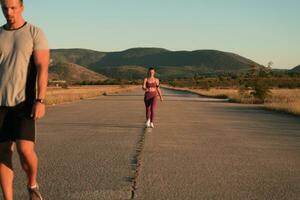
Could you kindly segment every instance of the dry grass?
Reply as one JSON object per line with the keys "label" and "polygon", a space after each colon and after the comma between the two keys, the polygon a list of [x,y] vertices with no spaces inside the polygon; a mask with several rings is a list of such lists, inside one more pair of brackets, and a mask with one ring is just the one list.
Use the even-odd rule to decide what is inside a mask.
{"label": "dry grass", "polygon": [[266,101],[265,106],[266,108],[274,110],[282,111],[298,115],[300,115],[300,89],[274,89],[276,90],[272,90],[272,96]]}
{"label": "dry grass", "polygon": [[[300,89],[271,89],[272,95],[268,98],[264,104],[265,107],[269,109],[274,110],[281,111],[297,115],[300,115]],[[218,98],[228,98],[231,100],[230,101],[242,103],[249,103],[251,104],[255,102],[255,99],[251,96],[249,90],[248,93],[240,94],[239,90],[237,89],[222,89],[214,88],[209,90],[199,89],[180,88],[180,90],[189,90],[204,96]]]}
{"label": "dry grass", "polygon": [[237,99],[239,98],[239,94],[237,89],[218,89],[214,88],[209,90],[201,89],[192,89],[190,90],[204,96],[218,98],[224,98]]}
{"label": "dry grass", "polygon": [[[200,89],[182,88],[176,88],[165,86],[165,87],[179,90],[186,91],[191,91],[206,97],[219,98],[227,98],[231,100],[229,101],[237,102],[241,102],[241,97],[239,93],[238,89],[227,89],[213,88],[208,90],[204,89]],[[242,102],[245,103],[245,101]]]}
{"label": "dry grass", "polygon": [[106,95],[115,93],[124,92],[136,89],[137,88],[141,86],[127,85],[102,85],[100,86],[86,86],[70,87],[66,89],[63,88],[51,87],[48,88],[46,100],[46,104],[50,105],[59,104],[67,102],[79,101],[78,100],[91,98],[102,95]]}
{"label": "dry grass", "polygon": [[226,89],[214,88],[209,90],[199,89],[192,89],[190,90],[204,96],[218,98],[228,98],[231,102],[235,102],[247,104],[251,104],[255,103],[255,99],[251,93],[250,95],[251,91],[246,91],[242,92],[237,89]]}

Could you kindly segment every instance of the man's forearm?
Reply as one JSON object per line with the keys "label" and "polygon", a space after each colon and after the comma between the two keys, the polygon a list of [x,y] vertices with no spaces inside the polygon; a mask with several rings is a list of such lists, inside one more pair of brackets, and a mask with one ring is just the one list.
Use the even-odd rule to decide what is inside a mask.
{"label": "man's forearm", "polygon": [[42,99],[43,99],[46,97],[46,93],[48,81],[48,71],[50,54],[49,50],[37,50],[39,51],[35,51],[34,54],[35,63],[37,67],[37,79],[38,89],[37,98]]}
{"label": "man's forearm", "polygon": [[38,69],[38,77],[37,75],[38,83],[38,89],[37,98],[40,99],[45,99],[46,95],[47,86],[48,82],[48,66],[39,66]]}

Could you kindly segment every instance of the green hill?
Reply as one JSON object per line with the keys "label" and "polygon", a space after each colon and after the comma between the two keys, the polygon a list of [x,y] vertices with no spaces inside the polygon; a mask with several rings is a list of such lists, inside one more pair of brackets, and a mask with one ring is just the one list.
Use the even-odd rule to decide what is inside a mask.
{"label": "green hill", "polygon": [[153,66],[155,67],[159,77],[163,79],[168,79],[188,77],[192,77],[196,74],[219,73],[229,72],[234,73],[244,72],[254,65],[259,67],[263,67],[255,62],[236,54],[232,53],[213,50],[181,51],[171,51],[160,48],[133,48],[124,51],[116,52],[101,52],[83,49],[55,49],[51,51],[51,58],[56,62],[65,62],[77,64],[112,78],[133,79],[138,79],[143,78],[146,74],[148,67]]}
{"label": "green hill", "polygon": [[84,82],[82,81],[90,82],[103,81],[107,79],[107,77],[98,73],[97,73],[79,65],[71,63],[66,63],[60,62],[62,63],[53,63],[49,68],[49,81],[58,80],[64,80],[68,82],[69,83],[75,83]]}
{"label": "green hill", "polygon": [[92,50],[84,49],[52,49],[50,53],[51,53],[51,58],[54,62],[67,63],[74,63],[83,66],[87,66],[100,60],[107,54],[102,52]]}
{"label": "green hill", "polygon": [[135,65],[147,67],[148,66],[158,66],[156,67],[165,66],[181,67],[184,66],[195,66],[199,67],[204,66],[213,69],[228,71],[239,70],[245,68],[249,68],[249,65],[253,64],[258,65],[258,64],[250,60],[235,54],[213,50],[184,51],[166,51],[168,50],[155,51],[152,49],[148,50],[144,48],[136,48],[120,52],[108,53],[97,62],[96,62],[91,65],[95,68],[100,68],[104,66],[108,66]]}

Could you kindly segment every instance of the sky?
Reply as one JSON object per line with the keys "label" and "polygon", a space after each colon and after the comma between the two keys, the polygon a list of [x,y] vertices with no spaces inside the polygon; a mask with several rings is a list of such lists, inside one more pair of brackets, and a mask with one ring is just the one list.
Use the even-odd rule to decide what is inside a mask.
{"label": "sky", "polygon": [[[270,61],[274,63],[272,67],[289,69],[300,64],[300,0],[294,0],[193,0],[81,0],[77,1],[61,0],[42,1],[38,0],[24,0],[25,6],[24,16],[27,21],[42,28],[48,37],[50,48],[82,48],[103,51],[120,51],[135,47],[159,47],[175,51],[180,50],[188,50],[211,49],[235,53],[265,65]],[[1,16],[0,20],[1,24],[5,23],[5,19]]]}

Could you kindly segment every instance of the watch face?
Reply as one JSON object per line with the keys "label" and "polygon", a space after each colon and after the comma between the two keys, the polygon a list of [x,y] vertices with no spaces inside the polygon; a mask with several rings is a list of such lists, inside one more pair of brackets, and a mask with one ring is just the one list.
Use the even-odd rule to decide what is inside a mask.
{"label": "watch face", "polygon": [[43,103],[44,103],[44,100],[42,99],[36,99],[36,102]]}

